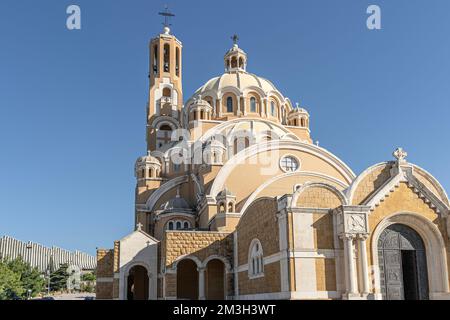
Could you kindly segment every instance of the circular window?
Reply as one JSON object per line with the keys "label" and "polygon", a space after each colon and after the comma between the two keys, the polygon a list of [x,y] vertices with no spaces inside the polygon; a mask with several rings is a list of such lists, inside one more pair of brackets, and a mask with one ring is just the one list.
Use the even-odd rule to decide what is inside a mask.
{"label": "circular window", "polygon": [[299,170],[300,166],[299,160],[296,158],[292,156],[285,156],[287,157],[283,157],[280,161],[280,166],[283,171],[288,172],[294,172]]}

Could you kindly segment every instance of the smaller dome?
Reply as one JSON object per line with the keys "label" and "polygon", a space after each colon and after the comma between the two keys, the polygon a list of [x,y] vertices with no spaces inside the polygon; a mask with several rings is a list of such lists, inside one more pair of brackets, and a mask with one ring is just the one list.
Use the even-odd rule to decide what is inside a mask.
{"label": "smaller dome", "polygon": [[151,155],[150,150],[147,155],[148,156],[139,157],[136,162],[136,166],[141,166],[149,164],[155,164],[161,166],[161,164],[160,160],[152,156]]}
{"label": "smaller dome", "polygon": [[192,209],[188,203],[184,198],[180,196],[180,192],[178,188],[176,197],[171,199],[163,204],[160,208],[162,210],[171,212],[178,211],[184,212],[188,211],[192,211]]}
{"label": "smaller dome", "polygon": [[218,195],[218,197],[234,197],[234,195],[226,186],[223,191],[221,191]]}
{"label": "smaller dome", "polygon": [[295,108],[290,111],[290,114],[299,114],[297,113],[307,114],[309,115],[308,111],[305,109],[300,107],[298,103],[297,103]]}

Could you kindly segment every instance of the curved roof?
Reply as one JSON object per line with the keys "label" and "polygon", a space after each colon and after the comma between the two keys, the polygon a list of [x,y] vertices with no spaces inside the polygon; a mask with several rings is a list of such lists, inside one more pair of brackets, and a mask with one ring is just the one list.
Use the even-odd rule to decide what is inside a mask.
{"label": "curved roof", "polygon": [[[381,188],[386,182],[392,178],[391,171],[392,167],[396,164],[391,160],[390,162],[384,162],[373,165],[361,173],[352,183],[346,192],[346,194],[351,204],[362,204]],[[422,168],[412,163],[406,163],[413,168],[413,175],[443,202],[447,205],[449,205],[449,200],[445,191],[436,178]]]}

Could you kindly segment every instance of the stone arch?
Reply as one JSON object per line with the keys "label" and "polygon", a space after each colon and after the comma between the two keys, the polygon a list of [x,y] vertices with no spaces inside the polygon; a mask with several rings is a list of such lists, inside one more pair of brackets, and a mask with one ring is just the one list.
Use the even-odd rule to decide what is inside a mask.
{"label": "stone arch", "polygon": [[187,259],[191,260],[196,264],[197,268],[202,268],[203,264],[199,258],[194,255],[193,255],[187,254],[189,255],[183,255],[178,257],[172,264],[172,270],[176,270],[180,262]]}
{"label": "stone arch", "polygon": [[214,259],[222,261],[224,264],[227,272],[231,272],[232,270],[231,264],[228,260],[228,259],[222,256],[218,255],[211,255],[203,261],[202,266],[205,267],[207,266],[208,262],[209,262]]}
{"label": "stone arch", "polygon": [[307,183],[301,186],[294,194],[292,198],[291,207],[297,207],[297,204],[302,194],[306,191],[313,188],[321,188],[326,190],[330,192],[336,196],[339,200],[341,203],[341,205],[347,205],[348,203],[347,197],[339,190],[335,187],[331,185],[324,183],[317,182],[313,182],[311,183]]}
{"label": "stone arch", "polygon": [[372,234],[371,239],[372,260],[375,273],[374,289],[376,297],[379,299],[381,298],[381,287],[379,271],[378,240],[383,231],[388,227],[395,224],[402,224],[409,227],[419,234],[423,241],[425,246],[428,273],[429,289],[430,299],[438,299],[444,296],[449,296],[449,282],[445,242],[438,228],[430,221],[417,213],[399,212],[386,217],[378,224]]}
{"label": "stone arch", "polygon": [[176,264],[176,269],[177,279],[176,283],[177,293],[177,299],[196,300],[199,298],[199,276],[198,272],[199,268],[198,263],[190,256],[180,259]]}
{"label": "stone arch", "polygon": [[124,295],[127,300],[150,300],[151,291],[150,289],[150,285],[153,275],[151,272],[150,268],[146,263],[142,262],[133,262],[126,266],[124,274],[124,284],[125,282],[124,291],[125,289]]}

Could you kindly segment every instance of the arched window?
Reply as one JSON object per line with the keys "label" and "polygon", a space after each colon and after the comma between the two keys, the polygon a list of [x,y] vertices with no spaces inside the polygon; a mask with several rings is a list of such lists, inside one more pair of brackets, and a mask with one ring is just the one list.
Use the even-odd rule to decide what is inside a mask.
{"label": "arched window", "polygon": [[239,137],[234,140],[233,151],[234,155],[242,151],[250,146],[250,142],[248,138],[246,137]]}
{"label": "arched window", "polygon": [[252,278],[260,277],[264,276],[264,268],[263,253],[263,249],[259,240],[256,239],[252,241],[252,242],[249,249],[249,277]]}
{"label": "arched window", "polygon": [[170,99],[171,95],[171,89],[169,88],[164,88],[163,91],[163,97],[169,97]]}
{"label": "arched window", "polygon": [[233,68],[237,68],[237,66],[238,62],[236,57],[232,57],[231,62],[231,67]]}
{"label": "arched window", "polygon": [[180,172],[181,168],[181,165],[179,164],[175,164],[174,162],[173,167],[173,171],[176,172]]}
{"label": "arched window", "polygon": [[227,111],[228,113],[232,113],[233,111],[233,101],[232,97],[228,97],[227,100]]}
{"label": "arched window", "polygon": [[256,113],[256,98],[254,97],[253,96],[250,100],[250,112]]}
{"label": "arched window", "polygon": [[190,229],[190,225],[189,222],[184,222],[184,227],[183,225],[184,229]]}
{"label": "arched window", "polygon": [[176,76],[179,76],[180,74],[180,49],[178,48],[176,48]]}
{"label": "arched window", "polygon": [[181,221],[177,221],[176,224],[176,230],[181,230],[182,229],[182,225]]}
{"label": "arched window", "polygon": [[275,102],[273,101],[271,101],[271,114],[272,116],[276,116],[276,109]]}
{"label": "arched window", "polygon": [[153,63],[153,71],[155,75],[158,73],[158,63],[159,65],[158,56],[159,52],[158,51],[158,45],[155,45],[153,49],[154,50]]}
{"label": "arched window", "polygon": [[167,144],[167,143],[171,142],[172,136],[172,129],[169,125],[165,124],[158,129],[157,136],[157,147],[160,148]]}
{"label": "arched window", "polygon": [[233,213],[234,211],[234,206],[232,202],[231,201],[228,205],[228,211],[229,213]]}
{"label": "arched window", "polygon": [[306,123],[305,118],[301,118],[301,126],[304,127],[306,126]]}
{"label": "arched window", "polygon": [[168,230],[174,230],[174,224],[171,220],[168,224]]}
{"label": "arched window", "polygon": [[164,72],[170,72],[170,46],[169,44],[165,44],[164,47],[164,63],[163,68],[164,66]]}
{"label": "arched window", "polygon": [[244,64],[242,56],[240,59],[239,57],[239,68],[243,68]]}

